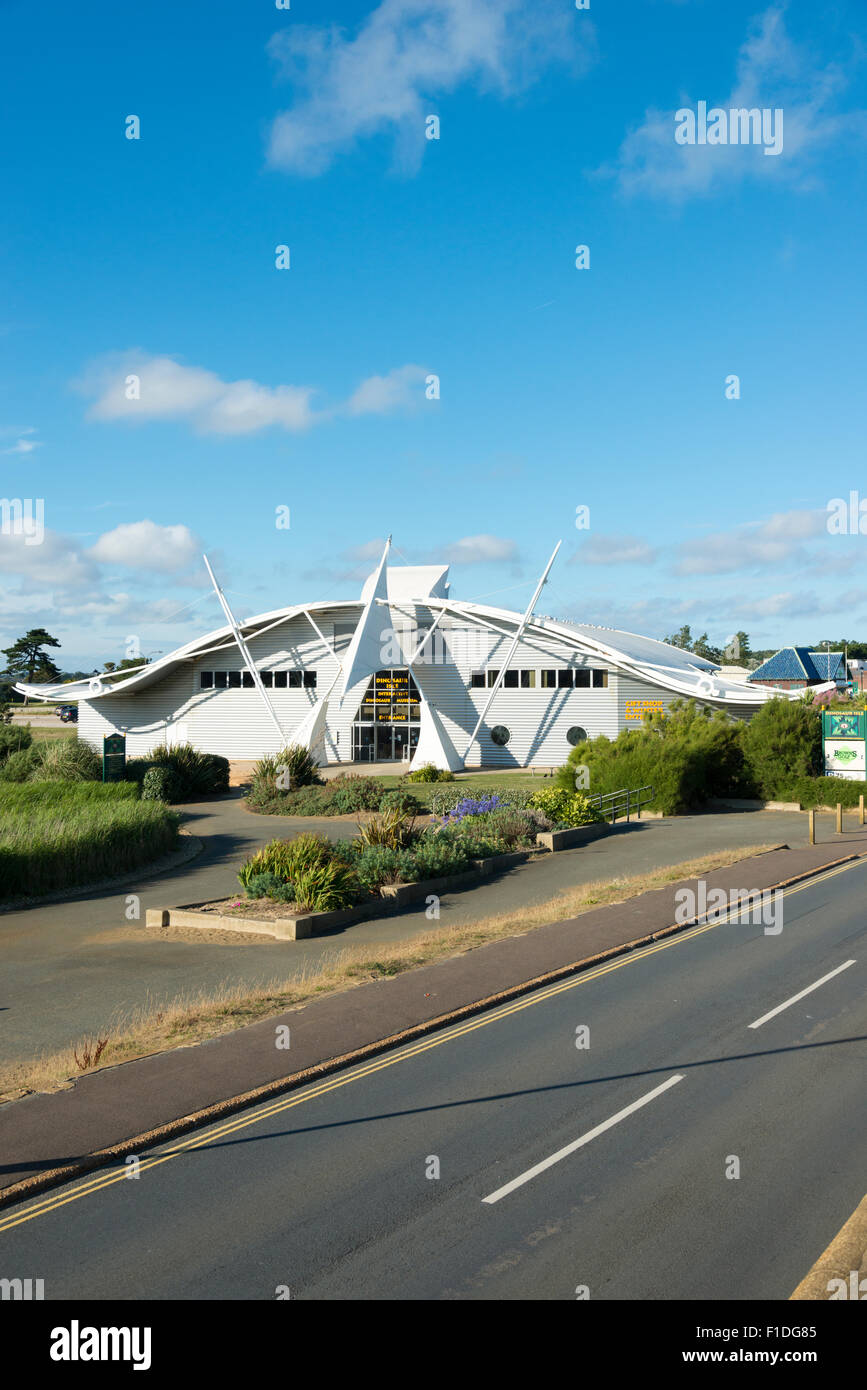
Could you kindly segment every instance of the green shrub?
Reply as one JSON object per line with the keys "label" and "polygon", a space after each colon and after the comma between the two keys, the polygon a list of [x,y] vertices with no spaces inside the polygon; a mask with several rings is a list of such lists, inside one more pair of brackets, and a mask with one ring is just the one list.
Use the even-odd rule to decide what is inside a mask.
{"label": "green shrub", "polygon": [[767,799],[777,799],[781,788],[793,780],[816,775],[820,771],[822,742],[821,719],[816,710],[802,703],[773,698],[761,707],[746,726],[743,738],[743,748],[746,765],[759,795]]}
{"label": "green shrub", "polygon": [[35,780],[88,781],[101,780],[102,772],[101,758],[95,749],[88,741],[74,737],[47,740],[37,745],[38,760],[30,776]]}
{"label": "green shrub", "polygon": [[245,803],[248,809],[260,814],[271,815],[284,815],[313,817],[334,814],[323,807],[320,797],[320,788],[314,787],[302,788],[295,792],[268,791],[267,787],[260,784],[252,787]]}
{"label": "green shrub", "polygon": [[294,881],[298,874],[312,868],[316,868],[328,863],[334,856],[333,846],[326,836],[304,833],[290,840],[275,839],[260,849],[244,863],[238,875],[239,881],[245,889],[252,878],[262,874],[271,874],[282,882]]}
{"label": "green shrub", "polygon": [[378,808],[381,811],[397,810],[408,816],[417,816],[423,813],[424,808],[420,800],[410,792],[402,790],[392,790],[384,793],[380,800]]}
{"label": "green shrub", "polygon": [[334,857],[332,843],[327,836],[310,832],[304,832],[291,839],[279,842],[284,848],[284,854],[280,865],[285,877],[292,879],[299,872],[311,867],[327,863]]}
{"label": "green shrub", "polygon": [[862,794],[867,802],[867,782],[830,776],[793,778],[778,785],[774,799],[797,802],[805,809],[813,807],[835,807],[838,803],[847,808],[857,807]]}
{"label": "green shrub", "polygon": [[555,827],[576,827],[600,821],[602,817],[590,802],[586,794],[559,785],[534,792],[532,806],[540,811]]}
{"label": "green shrub", "polygon": [[294,881],[295,899],[302,908],[309,911],[330,911],[348,907],[363,898],[363,890],[357,875],[353,868],[337,858],[332,858],[329,862],[313,865],[299,872]]}
{"label": "green shrub", "polygon": [[0,790],[0,896],[24,895],[37,896],[53,890],[94,882],[140,867],[176,847],[179,817],[162,804],[140,802],[135,789],[124,784],[46,783],[4,786]]}
{"label": "green shrub", "polygon": [[12,753],[29,748],[32,743],[32,737],[30,726],[19,726],[0,722],[0,762],[4,761]]}
{"label": "green shrub", "polygon": [[428,762],[411,771],[405,775],[405,781],[416,783],[426,783],[451,782],[455,781],[455,774],[449,770],[437,768],[434,763]]}
{"label": "green shrub", "polygon": [[395,849],[403,848],[413,836],[414,820],[397,807],[393,807],[377,815],[372,816],[368,822],[359,828],[357,839],[362,846],[377,845]]}
{"label": "green shrub", "polygon": [[221,794],[229,790],[229,761],[221,756],[201,752],[189,744],[180,744],[169,747],[159,747],[151,751],[150,759],[154,766],[171,768],[179,778],[181,789],[181,799],[189,800]]}
{"label": "green shrub", "polygon": [[156,765],[150,758],[139,758],[137,759],[127,759],[124,769],[124,781],[136,783],[140,788],[148,770]]}
{"label": "green shrub", "polygon": [[[481,818],[488,829],[502,847],[500,852],[509,852],[534,845],[539,829],[539,824],[531,811],[510,807],[502,807],[488,813]],[[593,819],[598,819],[598,814],[587,806],[586,812],[592,815]],[[589,822],[583,821],[570,821],[570,824]]]}
{"label": "green shrub", "polygon": [[330,814],[345,814],[362,810],[374,811],[378,809],[385,790],[382,783],[377,779],[354,774],[342,774],[330,780],[325,789],[324,799],[334,808]]}
{"label": "green shrub", "polygon": [[274,755],[266,755],[255,764],[251,777],[252,788],[266,794],[295,790],[317,783],[319,779],[317,766],[309,751],[301,745],[290,745]]}
{"label": "green shrub", "polygon": [[453,838],[445,832],[427,832],[400,856],[400,871],[405,882],[416,882],[463,872],[470,868],[472,858],[476,857],[469,842],[459,837]]}
{"label": "green shrub", "polygon": [[245,891],[247,897],[252,899],[267,898],[277,901],[288,902],[295,902],[295,892],[294,885],[283,881],[272,873],[265,872],[253,875],[248,881]]}
{"label": "green shrub", "polygon": [[180,778],[171,766],[151,766],[145,774],[141,786],[141,798],[145,801],[159,801],[167,804],[181,802],[183,798],[184,788]]}
{"label": "green shrub", "polygon": [[525,787],[486,785],[474,778],[470,781],[464,780],[451,787],[435,790],[430,797],[428,804],[432,815],[443,816],[469,797],[474,800],[480,801],[495,797],[501,805],[523,808],[529,804],[534,794],[531,788]]}
{"label": "green shrub", "polygon": [[9,754],[0,765],[0,782],[9,783],[23,783],[29,780],[31,775],[41,763],[37,744]]}
{"label": "green shrub", "polygon": [[557,775],[556,785],[570,792],[575,790],[577,769],[585,767],[589,776],[589,791],[595,795],[652,785],[654,793],[651,805],[669,815],[679,814],[704,803],[709,797],[728,795],[750,795],[752,783],[744,761],[743,745],[746,726],[721,711],[712,711],[691,701],[673,701],[666,714],[654,713],[645,717],[642,729],[624,730],[613,741],[602,735],[577,745]]}
{"label": "green shrub", "polygon": [[383,884],[403,881],[402,863],[404,856],[402,851],[382,845],[368,845],[352,855],[352,864],[361,885],[368,893],[375,893]]}

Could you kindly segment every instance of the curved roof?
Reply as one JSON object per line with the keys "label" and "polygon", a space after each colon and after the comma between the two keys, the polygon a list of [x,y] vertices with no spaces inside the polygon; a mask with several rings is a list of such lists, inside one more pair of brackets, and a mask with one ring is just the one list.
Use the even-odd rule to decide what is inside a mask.
{"label": "curved roof", "polygon": [[[595,656],[628,675],[674,693],[725,706],[756,706],[781,693],[718,675],[718,667],[694,654],[650,638],[612,628],[534,616],[525,625],[523,641],[531,641],[533,637],[553,636],[584,655]],[[97,677],[64,685],[15,685],[15,689],[31,698],[91,701],[122,692],[134,692],[152,686],[186,662],[219,650],[237,650],[230,625],[217,627],[119,680],[110,681]],[[475,603],[458,601],[431,593],[427,584],[417,596],[400,599],[386,599],[393,611],[425,609],[472,622],[511,638],[524,616],[516,611]],[[298,604],[257,615],[237,625],[245,639],[251,640],[297,616],[340,610],[362,614],[365,601],[359,600],[322,600],[308,604]]]}

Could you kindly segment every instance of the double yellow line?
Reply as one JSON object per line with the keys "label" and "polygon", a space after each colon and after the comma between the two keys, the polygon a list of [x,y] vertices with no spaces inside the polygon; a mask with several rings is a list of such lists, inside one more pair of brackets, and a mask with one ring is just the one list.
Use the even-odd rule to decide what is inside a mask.
{"label": "double yellow line", "polygon": [[[594,968],[570,977],[402,1048],[396,1052],[357,1066],[348,1071],[229,1120],[197,1136],[193,1136],[147,1158],[138,1159],[139,1174],[302,1104],[443,1045],[558,995],[637,962],[649,956],[691,940],[752,910],[751,904],[717,915],[710,921],[601,964]],[[121,1167],[102,1172],[66,1193],[62,1190],[26,1208],[0,1218],[1,1233],[129,1178],[129,1165],[125,1162]],[[861,861],[854,860],[782,890],[786,897],[854,868]]]}

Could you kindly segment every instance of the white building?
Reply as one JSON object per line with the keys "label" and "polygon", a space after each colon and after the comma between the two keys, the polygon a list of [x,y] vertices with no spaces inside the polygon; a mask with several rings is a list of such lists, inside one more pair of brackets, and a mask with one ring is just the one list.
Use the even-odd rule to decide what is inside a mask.
{"label": "white building", "polygon": [[563,763],[572,746],[587,737],[640,727],[643,710],[665,710],[673,700],[693,697],[745,719],[777,691],[721,676],[713,664],[659,641],[612,629],[539,617],[533,611],[548,569],[525,613],[450,598],[447,566],[401,567],[387,565],[388,545],[357,601],[324,600],[269,612],[237,624],[220,589],[216,588],[229,622],[111,684],[100,678],[62,687],[16,686],[30,696],[79,702],[79,736],[101,748],[104,735],[124,732],[128,757],[142,756],[160,744],[186,743],[234,759],[255,759],[294,742],[310,747],[321,764],[368,762],[433,762],[446,768],[551,766]]}

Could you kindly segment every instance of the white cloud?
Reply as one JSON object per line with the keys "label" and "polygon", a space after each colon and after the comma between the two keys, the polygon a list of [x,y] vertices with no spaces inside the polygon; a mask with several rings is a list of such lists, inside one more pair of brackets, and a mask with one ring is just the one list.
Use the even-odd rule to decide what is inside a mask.
{"label": "white cloud", "polygon": [[[153,356],[137,351],[105,357],[92,365],[76,385],[82,394],[95,397],[88,413],[91,419],[138,421],[183,419],[202,433],[245,434],[275,425],[294,433],[308,428],[315,420],[310,404],[314,388],[283,385],[271,388],[249,380],[226,382],[210,370],[182,364],[169,356]],[[131,377],[139,378],[137,383],[128,383]]]}
{"label": "white cloud", "polygon": [[675,142],[675,111],[647,110],[643,123],[627,135],[615,163],[597,172],[616,178],[622,191],[681,201],[693,195],[703,195],[747,177],[788,179],[802,188],[812,186],[814,156],[834,140],[862,138],[867,130],[864,111],[839,112],[834,109],[847,84],[842,68],[833,62],[822,65],[808,48],[796,46],[787,35],[784,23],[784,5],[774,5],[757,17],[738,55],[734,86],[728,98],[718,100],[713,93],[699,93],[695,99],[681,96],[677,108],[695,110],[698,98],[723,109],[783,109],[783,149],[777,157],[767,157],[760,145],[680,145]]}
{"label": "white cloud", "polygon": [[578,551],[568,560],[569,564],[601,565],[650,564],[655,562],[658,554],[646,542],[637,537],[626,535],[603,535],[594,533],[583,540]]}
{"label": "white cloud", "polygon": [[25,534],[4,536],[0,551],[0,573],[17,582],[17,587],[0,587],[0,615],[6,628],[40,614],[49,628],[60,617],[79,629],[87,619],[87,630],[91,633],[91,620],[129,624],[134,623],[189,621],[189,607],[174,598],[147,599],[138,584],[134,593],[113,590],[107,582],[103,566],[124,566],[140,575],[173,573],[175,582],[186,586],[188,577],[178,572],[198,558],[200,544],[185,525],[159,527],[150,520],[118,527],[100,537],[92,548],[85,549],[78,538],[46,529],[41,544],[27,545]]}
{"label": "white cloud", "polygon": [[184,569],[202,554],[202,545],[186,525],[160,526],[148,519],[139,522],[121,525],[101,536],[89,552],[94,560],[109,565],[168,573]]}
{"label": "white cloud", "polygon": [[0,572],[20,577],[23,592],[32,591],[50,585],[61,585],[72,592],[92,585],[98,581],[97,566],[74,538],[46,529],[40,544],[27,544],[28,538],[24,533],[4,535],[0,553]]}
{"label": "white cloud", "polygon": [[[367,378],[343,405],[315,412],[310,404],[317,389],[308,386],[280,385],[271,388],[251,380],[227,382],[208,369],[183,364],[168,356],[151,356],[138,349],[124,353],[110,354],[92,363],[74,385],[80,393],[93,399],[87,415],[92,420],[140,423],[158,420],[184,420],[199,433],[237,435],[253,433],[266,428],[279,428],[291,433],[300,432],[345,412],[355,415],[386,414],[410,407],[417,396],[424,399],[421,387],[427,369],[411,364],[394,369],[385,376]],[[138,383],[128,384],[133,376]]]}
{"label": "white cloud", "polygon": [[768,567],[807,567],[815,561],[803,542],[827,536],[827,511],[798,510],[773,515],[764,523],[706,536],[698,540],[685,543],[680,549],[680,558],[674,572],[681,574],[716,574]]}
{"label": "white cloud", "polygon": [[13,446],[6,448],[0,449],[1,455],[29,454],[42,445],[41,441],[28,437],[36,434],[36,430],[33,426],[28,428],[3,430],[1,433],[8,435],[10,434],[19,436]]}
{"label": "white cloud", "polygon": [[411,0],[382,0],[351,38],[337,27],[291,25],[273,37],[268,47],[297,94],[293,108],[274,119],[267,152],[271,165],[306,177],[320,174],[357,140],[385,132],[396,138],[397,163],[407,171],[419,167],[425,146],[425,117],[437,113],[437,99],[470,81],[505,95],[529,86],[550,63],[589,61],[594,35],[589,19],[557,0]]}
{"label": "white cloud", "polygon": [[514,540],[498,537],[488,534],[483,534],[463,538],[440,549],[437,556],[442,562],[467,565],[502,562],[516,563],[518,556],[518,547]]}
{"label": "white cloud", "polygon": [[424,368],[413,364],[409,364],[403,367],[394,369],[385,376],[373,376],[365,380],[347,401],[345,408],[350,415],[390,413],[397,410],[406,410],[423,403],[425,399],[423,387],[427,374]]}

